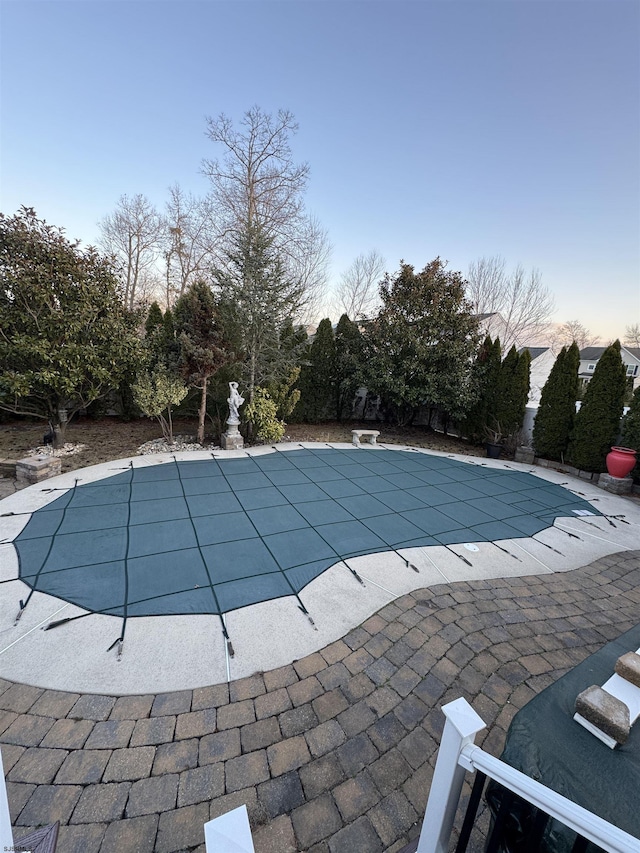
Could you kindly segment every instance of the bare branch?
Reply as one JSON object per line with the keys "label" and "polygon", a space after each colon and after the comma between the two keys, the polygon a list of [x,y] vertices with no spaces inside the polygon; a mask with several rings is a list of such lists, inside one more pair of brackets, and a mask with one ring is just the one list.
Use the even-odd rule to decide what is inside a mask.
{"label": "bare branch", "polygon": [[211,198],[196,198],[191,194],[185,194],[176,183],[169,190],[169,198],[166,204],[165,223],[166,227],[164,252],[165,272],[166,302],[169,307],[177,297],[181,296],[196,279],[208,279],[215,259],[216,227],[214,212]]}
{"label": "bare branch", "polygon": [[597,346],[600,340],[598,336],[594,334],[579,321],[576,319],[567,321],[553,331],[550,337],[550,345],[553,352],[557,354],[563,346],[570,346],[575,341],[580,350],[593,346]]}
{"label": "bare branch", "polygon": [[217,119],[207,118],[207,134],[211,141],[222,145],[226,151],[223,161],[203,160],[202,172],[211,180],[213,196],[221,210],[226,212],[227,223],[237,231],[257,227],[269,238],[277,240],[285,224],[300,217],[303,209],[302,198],[309,172],[308,164],[297,165],[293,162],[289,139],[298,129],[291,112],[280,110],[275,118],[254,106],[243,117],[240,130],[235,129],[230,119],[222,113]]}
{"label": "bare branch", "polygon": [[552,313],[555,309],[553,297],[548,289],[542,285],[540,272],[533,268],[528,274],[520,264],[510,273],[505,272],[505,261],[501,256],[482,258],[470,265],[466,290],[467,296],[478,315],[500,314],[505,326],[500,331],[501,344],[506,352],[514,343],[518,347],[533,343],[547,333]]}
{"label": "bare branch", "polygon": [[336,307],[340,314],[346,314],[353,321],[366,317],[372,316],[380,306],[378,287],[385,270],[385,260],[374,248],[366,255],[362,254],[356,257],[352,264],[342,275],[336,293]]}
{"label": "bare branch", "polygon": [[635,323],[625,327],[625,334],[623,340],[623,344],[636,348],[640,348],[640,323]]}
{"label": "bare branch", "polygon": [[245,113],[237,128],[226,115],[207,119],[207,134],[210,140],[223,148],[222,159],[203,160],[202,171],[211,181],[211,206],[216,216],[216,244],[214,249],[217,267],[226,269],[242,235],[259,234],[273,248],[289,280],[300,285],[300,304],[291,305],[291,314],[297,319],[314,315],[314,308],[321,300],[326,283],[331,249],[326,231],[305,210],[303,199],[309,173],[309,165],[294,163],[289,139],[299,128],[290,112],[282,109],[274,117],[255,106]]}
{"label": "bare branch", "polygon": [[115,257],[119,263],[124,292],[124,305],[130,309],[135,306],[139,295],[138,291],[145,271],[149,271],[155,265],[160,253],[164,227],[162,218],[147,198],[140,193],[130,198],[126,195],[121,196],[115,211],[98,223],[101,234],[99,242],[104,249]]}

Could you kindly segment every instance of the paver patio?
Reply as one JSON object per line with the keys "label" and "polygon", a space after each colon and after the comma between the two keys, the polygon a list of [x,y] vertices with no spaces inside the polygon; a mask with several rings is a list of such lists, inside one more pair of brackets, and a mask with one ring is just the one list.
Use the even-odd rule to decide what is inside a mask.
{"label": "paver patio", "polygon": [[126,851],[204,851],[203,822],[245,802],[249,811],[257,853],[349,853],[399,850],[419,832],[444,720],[439,707],[463,695],[488,724],[477,743],[499,756],[507,729],[516,711],[538,692],[610,640],[637,623],[640,600],[640,551],[626,551],[597,559],[588,566],[570,572],[441,584],[412,592],[387,605],[341,639],[289,665],[224,684],[166,694],[122,697],[74,694],[0,680],[0,738],[16,842],[35,826],[60,820],[60,853],[112,853]]}

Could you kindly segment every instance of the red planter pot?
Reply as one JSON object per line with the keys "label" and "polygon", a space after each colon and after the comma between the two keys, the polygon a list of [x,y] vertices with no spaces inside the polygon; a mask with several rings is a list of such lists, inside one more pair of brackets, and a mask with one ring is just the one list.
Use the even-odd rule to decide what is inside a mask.
{"label": "red planter pot", "polygon": [[627,476],[635,466],[636,462],[636,451],[630,448],[616,447],[612,447],[610,452],[606,455],[606,465],[608,473],[612,476],[618,478],[623,478]]}

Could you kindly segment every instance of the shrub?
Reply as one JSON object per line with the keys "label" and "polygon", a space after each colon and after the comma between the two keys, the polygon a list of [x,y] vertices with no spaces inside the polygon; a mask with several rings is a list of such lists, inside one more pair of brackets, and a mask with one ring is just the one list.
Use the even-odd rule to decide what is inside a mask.
{"label": "shrub", "polygon": [[173,443],[172,412],[172,407],[180,404],[187,394],[188,389],[181,379],[169,373],[161,363],[151,372],[141,372],[132,388],[135,403],[147,417],[156,418],[161,426],[164,438],[168,443]]}
{"label": "shrub", "polygon": [[245,410],[244,414],[248,422],[252,424],[257,437],[267,443],[277,442],[281,440],[285,431],[285,423],[277,418],[277,406],[266,389],[259,387],[255,389],[253,398]]}

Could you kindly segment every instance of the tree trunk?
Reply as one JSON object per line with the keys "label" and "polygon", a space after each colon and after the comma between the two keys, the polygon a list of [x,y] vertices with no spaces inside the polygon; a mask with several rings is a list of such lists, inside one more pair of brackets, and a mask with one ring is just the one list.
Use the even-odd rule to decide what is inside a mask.
{"label": "tree trunk", "polygon": [[55,417],[52,423],[53,433],[53,440],[52,445],[55,450],[64,447],[66,436],[66,431],[68,424],[67,408],[59,407],[56,411]]}
{"label": "tree trunk", "polygon": [[197,442],[202,445],[204,442],[205,418],[206,414],[207,386],[207,377],[203,377],[203,382],[201,392],[201,398],[199,410],[199,418],[197,436]]}

